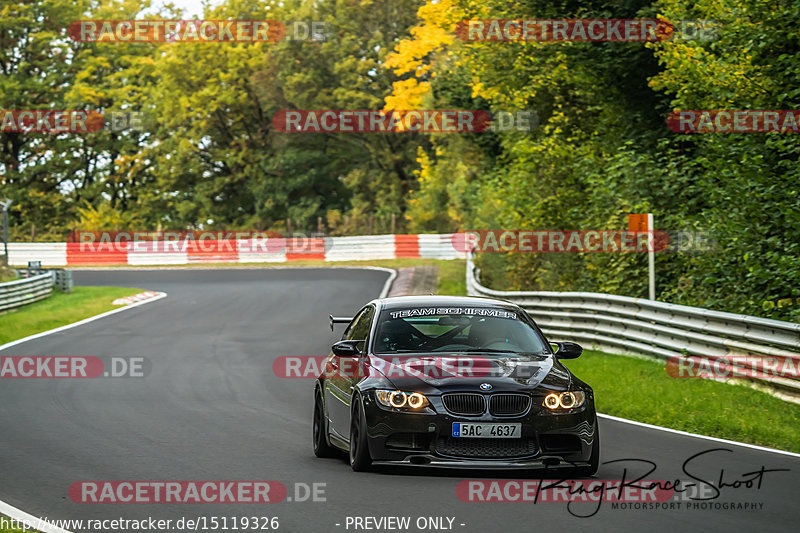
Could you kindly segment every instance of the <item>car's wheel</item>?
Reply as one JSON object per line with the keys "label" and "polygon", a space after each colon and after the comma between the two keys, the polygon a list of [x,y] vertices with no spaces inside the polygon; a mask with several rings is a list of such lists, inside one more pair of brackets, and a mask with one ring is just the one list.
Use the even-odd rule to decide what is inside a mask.
{"label": "car's wheel", "polygon": [[589,466],[579,467],[577,473],[580,477],[589,477],[595,475],[599,467],[600,440],[599,433],[599,428],[597,422],[595,422],[595,432],[591,455],[590,454]]}
{"label": "car's wheel", "polygon": [[317,391],[315,397],[313,417],[313,447],[315,455],[322,458],[332,457],[335,455],[335,451],[328,442],[326,436],[326,428],[321,398]]}
{"label": "car's wheel", "polygon": [[350,442],[349,461],[352,469],[357,472],[370,470],[372,461],[368,447],[366,429],[366,421],[361,408],[358,398],[354,396],[352,407],[350,438]]}

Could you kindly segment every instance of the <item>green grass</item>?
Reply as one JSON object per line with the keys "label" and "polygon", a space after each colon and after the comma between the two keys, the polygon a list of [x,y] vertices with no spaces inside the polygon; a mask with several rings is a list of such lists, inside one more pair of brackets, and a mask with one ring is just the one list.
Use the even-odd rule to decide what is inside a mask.
{"label": "green grass", "polygon": [[14,271],[10,269],[4,267],[0,265],[0,283],[11,281],[17,279],[17,277]]}
{"label": "green grass", "polygon": [[800,405],[784,401],[752,388],[699,379],[675,379],[668,376],[664,363],[586,350],[580,358],[564,362],[572,372],[594,389],[596,408],[598,412],[665,427],[796,452],[800,452]]}
{"label": "green grass", "polygon": [[36,530],[32,529],[27,529],[13,528],[7,527],[13,524],[15,525],[19,525],[24,527],[24,524],[20,523],[13,519],[5,515],[0,514],[0,533],[30,533]]}
{"label": "green grass", "polygon": [[466,262],[461,260],[451,260],[447,261],[439,261],[439,274],[437,290],[438,294],[442,294],[462,296],[466,295]]}
{"label": "green grass", "polygon": [[27,531],[20,529],[8,529],[4,527],[0,527],[0,533],[30,533],[34,530],[27,530]]}
{"label": "green grass", "polygon": [[[33,530],[30,529],[26,531],[21,529],[10,529],[0,526],[0,533],[31,533]],[[10,520],[9,518],[9,523],[11,523]]]}
{"label": "green grass", "polygon": [[54,290],[54,294],[45,300],[0,314],[0,345],[18,339],[84,319],[118,307],[111,304],[114,299],[141,293],[140,289],[116,287],[87,287],[77,286],[70,295]]}

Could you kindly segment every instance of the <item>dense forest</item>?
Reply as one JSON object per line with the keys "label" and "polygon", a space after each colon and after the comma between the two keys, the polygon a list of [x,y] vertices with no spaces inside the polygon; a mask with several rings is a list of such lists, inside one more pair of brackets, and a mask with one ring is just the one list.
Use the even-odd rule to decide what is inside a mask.
{"label": "dense forest", "polygon": [[[619,229],[627,227],[627,213],[654,213],[657,229],[703,232],[715,239],[714,251],[657,254],[658,300],[788,320],[800,321],[800,134],[787,132],[682,134],[669,130],[666,117],[674,110],[800,110],[800,3],[790,0],[610,1],[391,0],[228,0],[204,13],[204,19],[324,21],[324,33],[313,38],[251,43],[79,43],[67,36],[70,22],[85,19],[183,19],[181,11],[155,12],[145,0],[3,0],[0,9],[0,109],[67,109],[136,114],[143,119],[134,127],[75,134],[0,131],[0,198],[10,198],[12,240],[61,241],[74,228],[321,230],[329,234],[444,232],[474,229]],[[271,117],[285,109],[433,109],[532,110],[539,119],[530,131],[489,131],[481,133],[286,133],[275,129]],[[482,254],[483,281],[496,288],[599,291],[634,296],[646,296],[646,258],[641,254],[515,254]],[[462,19],[573,19],[612,18],[712,22],[707,35],[680,33],[656,42],[472,42],[459,38],[455,30]]]}

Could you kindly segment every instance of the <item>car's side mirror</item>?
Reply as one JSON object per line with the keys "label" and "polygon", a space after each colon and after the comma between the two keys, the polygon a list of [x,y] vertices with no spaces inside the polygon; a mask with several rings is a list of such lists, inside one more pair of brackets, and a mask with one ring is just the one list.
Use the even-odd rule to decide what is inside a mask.
{"label": "car's side mirror", "polygon": [[357,345],[365,341],[353,340],[343,340],[332,345],[332,351],[334,355],[341,357],[357,357],[362,354]]}
{"label": "car's side mirror", "polygon": [[555,355],[558,359],[575,359],[581,355],[583,350],[581,346],[572,342],[555,342],[551,344],[556,346]]}

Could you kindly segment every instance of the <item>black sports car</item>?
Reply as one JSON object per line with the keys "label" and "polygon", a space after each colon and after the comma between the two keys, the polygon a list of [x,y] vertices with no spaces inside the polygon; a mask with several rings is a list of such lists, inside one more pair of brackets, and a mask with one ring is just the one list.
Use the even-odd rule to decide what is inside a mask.
{"label": "black sports car", "polygon": [[354,318],[331,318],[331,323],[349,323],[340,341],[333,345],[322,373],[314,384],[313,449],[318,457],[334,456],[337,450],[348,452],[351,467],[358,472],[377,464],[500,469],[505,468],[531,468],[570,469],[575,476],[590,476],[596,472],[599,461],[599,438],[592,388],[572,375],[559,360],[579,357],[583,348],[571,342],[549,343],[534,321],[516,304],[484,298],[413,296],[371,300]]}

